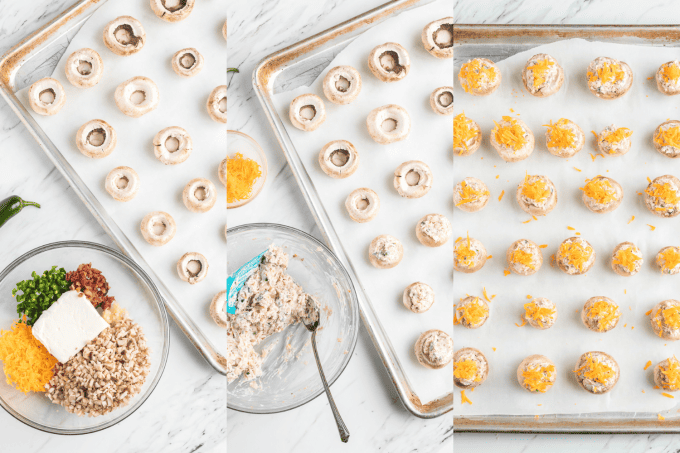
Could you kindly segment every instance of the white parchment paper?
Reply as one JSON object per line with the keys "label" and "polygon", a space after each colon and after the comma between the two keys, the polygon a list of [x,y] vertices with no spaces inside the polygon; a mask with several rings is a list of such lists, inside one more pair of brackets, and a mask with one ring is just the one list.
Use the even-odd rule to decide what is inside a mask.
{"label": "white parchment paper", "polygon": [[[58,114],[50,117],[32,115],[115,221],[218,351],[225,352],[224,330],[216,326],[209,315],[209,305],[214,295],[225,288],[226,269],[225,208],[225,189],[218,179],[218,165],[226,154],[224,126],[211,120],[205,106],[209,94],[216,86],[225,84],[225,42],[221,30],[224,20],[224,5],[220,1],[198,2],[190,16],[182,22],[168,23],[158,18],[150,8],[148,1],[128,1],[110,0],[99,8],[75,37],[64,54],[53,75],[65,87],[67,103]],[[115,106],[114,93],[117,85],[135,76],[150,77],[159,86],[160,100],[158,108],[140,118],[127,117]],[[128,57],[117,56],[105,47],[102,37],[103,29],[108,22],[121,15],[131,15],[141,22],[146,32],[146,44],[140,52]],[[87,158],[75,146],[75,135],[81,125],[94,118],[105,120],[115,128],[118,138],[117,147],[111,155],[99,160]],[[104,62],[104,75],[99,84],[89,89],[79,89],[69,84],[64,73],[65,61],[73,51],[87,46],[99,52]],[[194,149],[188,160],[176,166],[166,166],[155,158],[152,141],[157,132],[169,126],[182,126],[192,136]],[[138,194],[131,202],[117,202],[104,190],[104,180],[111,169],[122,165],[132,167],[140,176],[141,186]],[[177,223],[177,233],[169,243],[161,247],[150,246],[143,238],[140,231],[140,222],[145,215],[156,210],[169,212]],[[218,192],[217,204],[206,214],[191,213],[182,203],[182,192],[188,181],[201,176],[212,181]],[[192,286],[178,278],[176,262],[186,252],[199,252],[206,256],[210,266],[207,278]],[[205,57],[204,68],[193,78],[182,78],[172,70],[171,58],[178,50],[194,46]],[[31,114],[26,89],[17,94]],[[135,300],[120,300],[122,307],[134,304]]]}
{"label": "white parchment paper", "polygon": [[[493,257],[477,274],[456,274],[454,286],[455,301],[467,294],[481,296],[485,286],[489,294],[498,294],[491,304],[491,318],[478,330],[455,327],[456,349],[473,346],[483,352],[491,365],[487,381],[472,393],[466,392],[474,405],[462,404],[458,390],[455,396],[455,414],[533,414],[620,411],[664,411],[677,404],[653,388],[652,366],[678,352],[678,345],[655,336],[646,312],[663,299],[677,298],[680,276],[661,275],[654,262],[656,253],[664,246],[677,245],[680,218],[666,219],[654,216],[645,208],[641,195],[648,183],[646,178],[680,173],[680,161],[667,158],[654,150],[651,138],[656,127],[669,118],[678,119],[678,98],[665,96],[656,89],[654,74],[661,64],[677,58],[677,49],[568,40],[535,48],[497,63],[504,76],[499,90],[487,97],[474,97],[462,91],[456,82],[456,110],[479,122],[484,136],[481,149],[469,157],[454,157],[455,183],[470,175],[487,183],[492,197],[486,208],[474,214],[455,209],[454,237],[469,235],[481,241]],[[602,100],[589,93],[585,80],[588,63],[601,55],[628,62],[635,74],[631,91],[618,100]],[[490,131],[503,115],[520,115],[536,136],[536,148],[528,160],[506,164],[489,144]],[[617,360],[621,370],[620,381],[610,393],[592,396],[578,385],[572,372],[581,353],[596,350],[607,352]],[[541,52],[554,56],[566,72],[562,90],[549,98],[536,98],[525,92],[520,73],[528,58]],[[525,224],[530,217],[515,202],[515,191],[526,172],[550,177],[557,189],[558,204],[550,214]],[[548,263],[561,242],[577,232],[592,245],[597,255],[595,265],[585,276],[569,276]],[[584,149],[572,159],[557,158],[547,151],[544,124],[563,117],[575,121],[587,134]],[[581,202],[581,190],[586,178],[607,175],[620,183],[624,191],[623,203],[613,213],[592,214]],[[544,354],[556,364],[558,376],[555,386],[545,394],[531,394],[520,387],[515,374],[520,361],[531,354]],[[543,250],[544,265],[534,276],[504,275],[506,249],[521,237],[549,246]],[[616,329],[604,334],[590,331],[580,322],[580,311],[587,298],[606,295],[620,305],[622,316]],[[591,129],[599,132],[610,123],[633,130],[631,151],[623,156],[597,157],[594,162],[588,153],[598,153]],[[557,303],[558,319],[553,327],[543,332],[528,325],[518,329],[527,295],[549,298]],[[610,255],[617,244],[626,241],[634,242],[643,253],[644,263],[640,272],[632,277],[618,276],[610,267]],[[644,372],[643,367],[650,359],[653,365]],[[498,202],[502,190],[506,195]]]}
{"label": "white parchment paper", "polygon": [[[451,152],[451,117],[435,115],[429,104],[429,96],[436,87],[451,86],[452,60],[438,60],[425,51],[420,38],[423,27],[430,22],[451,15],[450,2],[443,0],[406,12],[377,26],[360,36],[338,55],[312,85],[274,96],[279,113],[289,127],[288,132],[304,162],[316,188],[367,293],[379,315],[404,369],[421,401],[426,402],[451,391],[451,366],[438,370],[427,369],[417,362],[413,349],[418,336],[429,329],[438,329],[451,333],[452,307],[451,241],[438,248],[425,247],[416,239],[415,230],[418,220],[426,214],[439,213],[451,218],[452,203],[451,196],[452,163]],[[413,128],[407,140],[389,145],[379,145],[372,140],[366,129],[366,117],[373,108],[392,103],[400,105],[409,112]],[[411,58],[411,70],[405,79],[394,83],[380,82],[369,70],[367,60],[372,48],[386,42],[397,42],[406,48]],[[355,145],[360,156],[360,164],[356,173],[346,179],[336,180],[328,177],[318,165],[318,153],[326,143],[339,139],[347,140]],[[323,96],[322,81],[327,71],[338,65],[351,65],[361,73],[363,87],[359,96],[351,105],[334,105]],[[409,160],[421,160],[430,166],[434,176],[433,187],[427,195],[419,199],[401,198],[393,186],[393,172],[400,164]],[[314,132],[304,132],[294,128],[288,119],[289,104],[297,95],[313,92],[324,100],[327,112],[326,122]],[[404,246],[404,258],[397,267],[387,270],[375,269],[368,260],[368,247],[373,238],[381,234],[390,234],[399,239]],[[344,206],[345,197],[359,187],[369,187],[378,193],[381,203],[380,212],[372,222],[361,224],[352,222]],[[427,313],[415,314],[404,307],[401,300],[404,289],[417,280],[428,284],[435,290],[435,304]]]}

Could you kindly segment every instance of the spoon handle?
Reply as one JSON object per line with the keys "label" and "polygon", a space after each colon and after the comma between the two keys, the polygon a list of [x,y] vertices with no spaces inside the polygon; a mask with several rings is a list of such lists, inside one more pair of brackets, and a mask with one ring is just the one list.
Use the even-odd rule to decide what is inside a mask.
{"label": "spoon handle", "polygon": [[312,332],[312,344],[313,350],[320,376],[336,422],[342,442],[347,443],[350,435],[349,431],[341,417],[332,396],[324,373],[322,368],[317,349],[316,340],[316,330]]}

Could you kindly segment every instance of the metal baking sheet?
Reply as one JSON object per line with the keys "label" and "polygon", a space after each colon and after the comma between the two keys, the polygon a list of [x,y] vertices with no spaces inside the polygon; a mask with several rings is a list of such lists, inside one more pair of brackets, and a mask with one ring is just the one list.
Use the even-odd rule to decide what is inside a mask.
{"label": "metal baking sheet", "polygon": [[87,19],[108,0],[81,0],[73,5],[48,24],[10,50],[0,61],[0,94],[10,106],[24,124],[40,146],[102,227],[122,251],[137,262],[149,275],[162,293],[168,311],[182,331],[213,368],[220,373],[226,375],[226,358],[219,353],[193,319],[189,316],[180,303],[151,267],[90,190],[62,153],[35,121],[15,93],[43,77],[50,75],[71,40],[78,32]]}
{"label": "metal baking sheet", "polygon": [[[520,25],[462,25],[454,25],[454,75],[458,72],[462,64],[472,58],[481,57],[499,61],[523,51],[545,44],[565,39],[580,38],[592,41],[654,46],[670,46],[675,47],[679,46],[680,28],[676,26],[542,26]],[[454,431],[459,432],[481,431],[504,432],[554,432],[637,433],[680,432],[680,416],[677,412],[680,407],[678,404],[663,421],[659,420],[656,413],[626,412],[612,412],[569,414],[555,414],[536,416],[496,415],[474,416],[454,416]]]}
{"label": "metal baking sheet", "polygon": [[422,401],[414,390],[376,310],[359,280],[355,269],[340,239],[339,230],[334,226],[308,173],[303,160],[294,145],[286,129],[287,123],[282,120],[273,99],[275,94],[290,91],[313,82],[332,60],[341,51],[356,37],[373,26],[406,10],[431,3],[431,0],[402,0],[388,3],[267,57],[258,66],[253,74],[253,84],[267,116],[307,203],[327,243],[347,268],[354,284],[359,291],[360,310],[364,324],[376,347],[404,406],[414,415],[424,418],[438,417],[453,409],[453,395],[450,391],[431,401]]}

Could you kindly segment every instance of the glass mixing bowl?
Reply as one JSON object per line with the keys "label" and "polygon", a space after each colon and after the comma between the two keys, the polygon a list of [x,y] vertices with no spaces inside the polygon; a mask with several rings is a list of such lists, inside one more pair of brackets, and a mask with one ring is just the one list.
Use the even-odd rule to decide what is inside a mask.
{"label": "glass mixing bowl", "polygon": [[30,392],[26,396],[6,382],[4,371],[0,372],[0,405],[18,420],[40,430],[57,434],[84,434],[99,431],[119,423],[138,409],[152,393],[164,371],[169,349],[169,330],[168,319],[161,295],[147,274],[133,260],[108,247],[90,242],[66,241],[48,244],[29,251],[7,266],[0,274],[0,329],[7,330],[18,317],[16,310],[16,302],[11,293],[16,283],[30,278],[33,271],[39,274],[55,265],[68,271],[77,269],[80,263],[92,263],[93,267],[101,270],[110,285],[110,293],[122,308],[127,310],[132,320],[141,326],[151,351],[151,368],[141,392],[133,398],[127,406],[117,409],[106,415],[95,417],[79,417],[52,403],[41,393]]}
{"label": "glass mixing bowl", "polygon": [[[274,224],[250,224],[227,229],[228,276],[272,244],[283,248],[289,257],[288,273],[308,293],[316,297],[321,307],[321,329],[317,334],[317,345],[323,369],[330,385],[341,375],[350,359],[357,341],[359,317],[357,296],[348,274],[335,255],[323,244],[308,234],[290,227]],[[227,408],[250,413],[275,413],[297,408],[312,400],[324,392],[311,347],[311,333],[300,323],[274,335],[256,346],[256,352],[272,346],[263,363],[263,375],[252,382],[239,378],[228,385],[227,396]]]}

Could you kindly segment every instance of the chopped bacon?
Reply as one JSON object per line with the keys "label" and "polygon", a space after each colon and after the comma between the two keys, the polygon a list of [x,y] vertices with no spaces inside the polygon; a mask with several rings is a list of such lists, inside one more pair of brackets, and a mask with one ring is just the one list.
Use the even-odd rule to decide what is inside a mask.
{"label": "chopped bacon", "polygon": [[104,310],[108,310],[116,298],[107,295],[110,287],[102,273],[98,269],[92,268],[91,263],[79,265],[77,270],[66,273],[66,280],[71,282],[70,290],[76,290],[84,293],[85,295],[95,308],[100,306]]}

